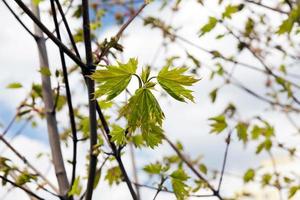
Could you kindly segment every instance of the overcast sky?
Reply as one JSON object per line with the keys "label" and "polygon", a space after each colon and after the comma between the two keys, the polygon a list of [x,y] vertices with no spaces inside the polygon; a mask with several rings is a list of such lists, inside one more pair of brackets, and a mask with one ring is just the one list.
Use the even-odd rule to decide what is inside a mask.
{"label": "overcast sky", "polygon": [[[234,102],[242,113],[242,118],[246,119],[251,116],[259,115],[268,119],[276,128],[279,141],[290,142],[289,136],[295,131],[282,114],[268,110],[266,104],[232,86],[227,86],[221,91],[215,104],[211,104],[208,94],[213,88],[219,85],[222,81],[218,80],[210,82],[208,70],[201,70],[199,76],[203,79],[193,87],[196,103],[180,103],[170,98],[160,100],[166,116],[164,124],[165,133],[174,141],[179,140],[184,144],[186,153],[194,156],[203,155],[203,160],[209,168],[220,169],[223,157],[225,145],[224,139],[225,135],[218,136],[209,134],[209,123],[208,118],[220,113],[228,102]],[[39,81],[37,50],[34,41],[23,29],[7,10],[1,1],[0,6],[1,19],[0,44],[0,123],[5,126],[14,114],[16,107],[30,89],[31,83]],[[178,34],[188,38],[196,44],[212,49],[220,47],[228,54],[234,53],[235,49],[234,42],[230,38],[215,42],[212,37],[205,37],[201,39],[195,34],[206,21],[211,12],[218,13],[214,3],[208,4],[208,9],[205,10],[193,0],[188,0],[183,3],[181,12],[173,17],[169,9],[162,12],[157,11],[159,5],[155,2],[144,10],[143,15],[151,14],[157,16],[162,16],[165,20],[182,27]],[[124,61],[134,56],[139,59],[140,67],[153,61],[155,56],[159,56],[154,63],[156,68],[161,67],[164,62],[164,58],[170,55],[184,56],[184,50],[181,46],[175,45],[171,46],[167,53],[163,49],[159,54],[155,54],[162,41],[160,32],[143,27],[141,19],[136,19],[125,32],[125,38],[121,40],[125,47],[123,57]],[[34,129],[27,127],[18,138],[13,140],[13,145],[19,150],[55,183],[54,172],[47,164],[47,157],[42,158],[44,161],[37,161],[36,156],[38,152],[49,152],[45,122],[40,122],[38,128]],[[270,165],[266,155],[254,156],[255,145],[250,145],[246,148],[234,138],[229,151],[228,164],[226,170],[235,174],[241,175],[246,169],[258,167],[262,163]],[[130,199],[126,186],[116,187],[110,189],[105,182],[101,180],[100,185],[95,193],[95,198],[106,199]],[[233,74],[237,77],[244,77],[240,80],[250,88],[258,92],[263,92],[264,77],[251,70],[239,69]],[[169,153],[173,152],[165,144],[154,150],[137,151],[138,169],[140,173],[144,164],[150,160],[154,161],[162,157],[160,152]],[[230,195],[243,185],[240,181],[229,176],[225,176],[222,192]],[[74,93],[84,94],[85,95],[77,95],[77,103],[85,101],[86,97],[81,83],[80,76],[75,75],[71,77],[72,83],[71,87]],[[51,42],[47,40],[51,68],[51,72],[60,67],[57,50]],[[83,178],[85,171],[85,155],[88,150],[87,145],[82,145],[79,149],[79,170]],[[284,154],[278,154],[278,160],[283,160],[280,165],[280,169],[297,169],[298,160],[291,163],[286,159]],[[118,30],[117,26],[110,25],[100,32],[99,39],[115,35]],[[202,59],[204,63],[210,64],[208,55],[194,48],[184,44],[193,54]],[[15,189],[6,196],[5,200],[25,199],[23,191]],[[6,90],[6,85],[12,82],[21,82],[25,88],[17,90]],[[0,143],[0,150],[5,156],[10,157],[17,163],[22,164],[15,156]],[[144,199],[152,199],[153,191],[145,189],[142,191]],[[174,199],[172,195],[161,193],[157,199],[161,200]],[[239,57],[245,62],[256,63],[245,53]],[[22,121],[13,127],[8,135],[13,135],[22,125]],[[124,156],[126,166],[130,171],[131,165],[127,155]],[[63,146],[66,153],[65,159],[71,158],[71,152]],[[147,177],[139,173],[141,182],[147,183]],[[10,186],[0,189],[0,199],[5,192]],[[68,122],[64,114],[57,116],[63,122]],[[251,185],[252,189],[261,189],[256,185]],[[51,21],[45,19],[46,23],[51,27]],[[29,19],[24,19],[26,23],[30,24]],[[73,27],[79,25],[74,21]],[[227,65],[228,69],[234,66]],[[66,168],[71,169],[68,163]],[[290,143],[298,143],[297,140]],[[53,86],[57,85],[53,81]]]}

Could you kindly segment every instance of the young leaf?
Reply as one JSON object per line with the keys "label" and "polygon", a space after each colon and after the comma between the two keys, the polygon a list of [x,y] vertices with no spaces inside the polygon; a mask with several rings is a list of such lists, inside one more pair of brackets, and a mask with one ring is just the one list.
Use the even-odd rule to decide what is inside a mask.
{"label": "young leaf", "polygon": [[107,96],[106,100],[110,100],[114,98],[118,95],[124,90],[125,90],[129,83],[133,74],[135,74],[137,67],[138,63],[137,59],[135,59],[131,58],[126,64],[118,63],[120,65],[116,66],[112,66],[112,65],[106,67],[106,69],[102,70],[96,70],[90,77],[98,83],[98,88],[95,93],[95,96],[98,97],[106,95]]}
{"label": "young leaf", "polygon": [[159,145],[160,144],[161,144],[163,137],[163,131],[161,127],[156,125],[153,123],[145,123],[141,126],[142,134],[143,138],[146,143],[146,145],[150,147],[150,148],[154,148],[154,147]]}
{"label": "young leaf", "polygon": [[240,122],[236,125],[236,126],[237,133],[239,140],[242,140],[244,144],[248,141],[248,137],[247,133],[248,125],[244,123]]}
{"label": "young leaf", "polygon": [[150,73],[150,67],[148,66],[145,68],[143,68],[141,76],[141,79],[145,85],[146,81],[147,83]]}
{"label": "young leaf", "polygon": [[182,74],[187,71],[187,68],[182,67],[180,68],[169,69],[169,65],[162,68],[157,77],[158,82],[166,92],[174,98],[179,101],[185,102],[185,99],[190,99],[188,100],[194,101],[194,97],[192,95],[192,91],[185,88],[184,86],[192,86],[192,84],[197,82],[198,80],[191,76],[186,75]]}
{"label": "young leaf", "polygon": [[126,117],[128,121],[129,132],[134,132],[137,128],[141,128],[143,138],[148,146],[152,148],[160,143],[162,138],[162,129],[159,127],[162,125],[162,121],[164,117],[164,113],[162,111],[158,102],[150,90],[152,88],[143,87],[136,90],[135,94],[130,98],[128,103],[120,111],[120,115]]}
{"label": "young leaf", "polygon": [[218,20],[214,17],[209,17],[209,19],[207,23],[208,24],[206,24],[203,26],[201,28],[199,32],[200,35],[198,36],[200,37],[213,30],[217,24]]}
{"label": "young leaf", "polygon": [[288,18],[283,21],[279,27],[276,33],[279,35],[287,33],[290,33],[292,30],[295,23],[299,20],[300,16],[300,3],[299,5],[294,7],[290,13]]}
{"label": "young leaf", "polygon": [[185,173],[183,169],[179,169],[175,171],[170,175],[171,177],[171,181],[174,192],[177,199],[182,200],[186,198],[184,197],[187,197],[189,193],[187,187],[188,189],[188,187],[185,182],[186,181],[189,179],[188,175]]}
{"label": "young leaf", "polygon": [[146,165],[143,169],[143,170],[150,174],[160,174],[160,173],[162,170],[162,165],[158,163],[154,163],[156,164],[152,164]]}
{"label": "young leaf", "polygon": [[75,180],[70,191],[68,193],[69,196],[75,196],[73,195],[79,196],[81,194],[82,186],[80,184],[80,176],[78,176]]}
{"label": "young leaf", "polygon": [[296,195],[296,193],[300,190],[300,186],[292,186],[289,190],[289,194],[288,198],[291,198]]}
{"label": "young leaf", "polygon": [[230,5],[227,5],[224,12],[223,11],[222,17],[223,19],[227,18],[231,19],[232,14],[236,13],[243,9],[244,5],[242,4],[238,5],[234,5],[228,4]]}
{"label": "young leaf", "polygon": [[119,184],[121,182],[122,178],[122,173],[119,167],[118,166],[114,166],[116,167],[113,167],[107,170],[107,173],[105,177],[105,180],[108,180],[109,185],[111,185],[115,183],[115,184]]}
{"label": "young leaf", "polygon": [[212,121],[214,121],[210,124],[211,128],[212,126],[211,133],[221,133],[226,127],[227,129],[227,124],[225,118],[225,116],[221,115],[219,116],[218,116],[208,119]]}
{"label": "young leaf", "polygon": [[249,182],[254,180],[255,175],[255,171],[252,169],[248,169],[244,175],[243,179],[245,183]]}
{"label": "young leaf", "polygon": [[47,67],[40,67],[42,68],[38,71],[44,76],[51,76],[51,72],[49,68]]}
{"label": "young leaf", "polygon": [[114,125],[113,124],[112,129],[111,133],[110,133],[112,137],[111,139],[112,141],[117,143],[119,145],[124,145],[126,142],[125,130],[119,126],[118,125]]}
{"label": "young leaf", "polygon": [[17,89],[22,88],[22,84],[18,82],[13,82],[15,83],[11,83],[6,86],[6,88],[11,89]]}

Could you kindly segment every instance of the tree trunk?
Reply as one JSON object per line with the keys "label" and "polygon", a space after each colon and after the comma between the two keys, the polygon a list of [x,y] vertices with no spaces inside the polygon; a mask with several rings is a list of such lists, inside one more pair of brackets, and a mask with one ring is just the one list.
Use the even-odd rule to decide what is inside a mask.
{"label": "tree trunk", "polygon": [[[54,107],[54,97],[52,92],[51,83],[50,77],[45,75],[41,74],[42,78],[42,91],[43,99],[45,107],[45,112],[47,124],[48,134],[51,151],[54,168],[56,175],[61,196],[66,196],[69,190],[69,181],[68,181],[61,150],[60,141],[57,125],[56,117]],[[42,31],[37,27],[39,26],[34,25],[34,32],[37,37],[37,41],[36,39],[39,55],[40,67],[41,69],[45,68],[49,68],[48,56],[44,37]],[[39,7],[32,3],[32,10],[38,19],[40,19]]]}

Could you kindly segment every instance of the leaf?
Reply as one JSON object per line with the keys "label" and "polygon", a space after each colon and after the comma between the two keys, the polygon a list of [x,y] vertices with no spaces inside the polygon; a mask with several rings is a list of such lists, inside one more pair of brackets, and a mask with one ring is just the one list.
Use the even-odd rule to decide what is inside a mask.
{"label": "leaf", "polygon": [[30,172],[25,171],[21,173],[16,179],[16,184],[20,186],[24,185],[26,183],[30,182],[31,180],[35,180],[38,178],[34,175],[29,173]]}
{"label": "leaf", "polygon": [[161,127],[152,123],[146,123],[142,125],[141,128],[143,138],[146,143],[146,145],[150,147],[151,148],[155,148],[153,147],[157,146],[162,143],[163,135],[163,131]]}
{"label": "leaf", "polygon": [[70,191],[68,192],[68,196],[76,196],[74,195],[78,196],[80,195],[82,190],[82,186],[80,184],[80,176],[79,176],[75,179]]}
{"label": "leaf", "polygon": [[94,80],[99,84],[94,96],[99,97],[105,95],[107,96],[106,100],[110,100],[114,98],[120,94],[123,90],[125,90],[129,83],[133,74],[135,74],[137,67],[138,63],[137,59],[135,59],[131,58],[126,64],[118,63],[118,66],[113,66],[111,65],[106,67],[106,69],[102,70],[96,70],[90,77]]}
{"label": "leaf", "polygon": [[232,14],[236,13],[243,9],[244,5],[242,4],[236,5],[232,5],[230,4],[226,6],[225,10],[222,14],[222,18],[224,19],[227,18],[231,19]]}
{"label": "leaf", "polygon": [[288,18],[283,21],[276,32],[279,36],[280,35],[287,33],[289,34],[292,30],[295,23],[299,20],[300,16],[300,3],[299,5],[294,8],[293,8],[288,17]]}
{"label": "leaf", "polygon": [[218,20],[214,17],[209,17],[209,19],[207,23],[208,24],[206,24],[203,26],[201,28],[199,32],[199,37],[200,37],[213,30],[217,24]]}
{"label": "leaf", "polygon": [[213,121],[210,125],[212,129],[211,130],[210,132],[213,133],[220,133],[225,129],[227,128],[227,124],[225,118],[225,116],[223,115],[219,115],[221,116],[217,116],[209,119],[209,120]]}
{"label": "leaf", "polygon": [[147,83],[150,73],[150,67],[148,66],[145,68],[143,68],[141,76],[141,79],[145,85],[146,81]]}
{"label": "leaf", "polygon": [[110,133],[112,137],[111,138],[112,141],[117,143],[119,145],[124,145],[126,142],[125,130],[121,127],[117,125],[113,125],[112,128],[112,129],[111,133]]}
{"label": "leaf", "polygon": [[291,197],[295,196],[296,193],[300,190],[300,186],[292,186],[289,190],[289,194],[288,198],[293,198]]}
{"label": "leaf", "polygon": [[169,69],[169,66],[166,66],[162,68],[157,77],[158,82],[166,92],[174,98],[179,101],[185,102],[185,99],[188,99],[194,102],[194,98],[192,95],[192,91],[185,88],[184,86],[191,86],[199,80],[191,76],[186,75],[182,74],[188,70],[188,69],[183,67],[179,68],[177,68]]}
{"label": "leaf", "polygon": [[93,187],[94,189],[98,186],[101,176],[102,171],[101,168],[97,170],[95,176],[94,184]]}
{"label": "leaf", "polygon": [[22,84],[18,82],[13,82],[15,83],[11,83],[6,86],[6,88],[11,89],[17,89],[22,88]]}
{"label": "leaf", "polygon": [[211,100],[213,104],[216,100],[218,91],[219,88],[215,88],[215,89],[211,91],[209,95],[211,99]]}
{"label": "leaf", "polygon": [[113,167],[107,170],[107,173],[105,177],[105,180],[108,180],[110,186],[115,183],[115,184],[119,184],[121,182],[122,178],[122,173],[119,167],[118,166],[114,166],[116,167]]}
{"label": "leaf", "polygon": [[143,169],[143,170],[150,174],[160,174],[162,170],[162,165],[158,163],[154,163],[156,164],[152,164],[146,165]]}
{"label": "leaf", "polygon": [[128,102],[120,111],[120,116],[125,116],[128,121],[129,132],[134,132],[137,128],[141,128],[142,135],[147,145],[152,148],[160,143],[162,139],[162,129],[159,127],[162,125],[162,121],[164,117],[164,113],[162,111],[158,102],[152,93],[149,88],[142,87],[136,90],[135,94],[130,98]]}
{"label": "leaf", "polygon": [[135,135],[131,137],[132,141],[136,148],[141,148],[144,144],[143,136],[141,135]]}
{"label": "leaf", "polygon": [[247,133],[248,125],[244,123],[240,122],[235,126],[237,127],[235,127],[237,132],[238,138],[238,139],[243,141],[244,145],[248,140],[248,136]]}
{"label": "leaf", "polygon": [[267,173],[263,175],[262,178],[261,182],[262,186],[265,186],[269,184],[272,178],[272,175],[268,173]]}
{"label": "leaf", "polygon": [[199,169],[202,173],[207,174],[207,170],[208,172],[206,165],[202,164],[200,164],[199,167]]}
{"label": "leaf", "polygon": [[34,0],[32,1],[35,6],[37,6],[42,2],[45,0]]}
{"label": "leaf", "polygon": [[254,180],[255,175],[255,171],[252,169],[248,169],[244,175],[243,179],[245,183],[247,183]]}
{"label": "leaf", "polygon": [[49,68],[47,67],[41,67],[39,71],[43,76],[51,76],[51,72]]}
{"label": "leaf", "polygon": [[188,187],[185,182],[186,181],[189,179],[188,175],[182,170],[184,169],[179,169],[175,171],[170,175],[171,177],[171,182],[173,190],[177,199],[182,200],[186,198],[184,197],[187,197],[189,193],[188,191]]}

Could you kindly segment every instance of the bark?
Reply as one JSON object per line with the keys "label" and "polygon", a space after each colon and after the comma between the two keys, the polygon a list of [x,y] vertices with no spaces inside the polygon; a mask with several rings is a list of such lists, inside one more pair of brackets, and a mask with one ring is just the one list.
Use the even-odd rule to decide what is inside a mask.
{"label": "bark", "polygon": [[[51,85],[51,81],[49,76],[42,75],[42,91],[43,99],[45,107],[45,112],[47,124],[48,134],[51,151],[52,158],[57,179],[60,193],[61,196],[66,196],[69,190],[69,184],[64,164],[61,150],[59,134],[58,130],[56,117],[54,107],[54,97],[52,91]],[[39,54],[40,67],[41,69],[45,67],[49,69],[49,65],[45,39],[43,33],[38,27],[39,26],[34,25],[34,31],[37,38],[36,40]],[[32,2],[32,10],[36,17],[40,20],[40,15],[38,6],[35,6]]]}

